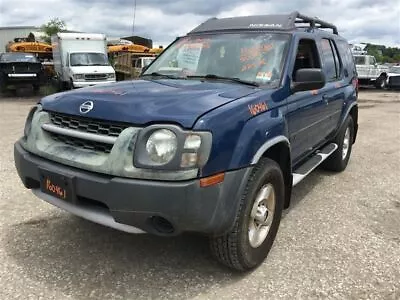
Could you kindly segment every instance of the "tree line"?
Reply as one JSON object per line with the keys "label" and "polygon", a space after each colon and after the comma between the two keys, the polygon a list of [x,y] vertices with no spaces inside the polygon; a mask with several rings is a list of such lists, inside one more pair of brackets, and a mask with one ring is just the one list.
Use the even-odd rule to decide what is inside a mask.
{"label": "tree line", "polygon": [[387,47],[383,45],[367,44],[366,48],[364,49],[367,51],[368,55],[372,55],[376,58],[379,63],[400,63],[400,48],[394,47]]}

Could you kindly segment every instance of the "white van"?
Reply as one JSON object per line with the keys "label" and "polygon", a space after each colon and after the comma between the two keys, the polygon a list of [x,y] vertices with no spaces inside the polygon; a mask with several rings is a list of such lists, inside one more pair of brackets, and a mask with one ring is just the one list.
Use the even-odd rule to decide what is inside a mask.
{"label": "white van", "polygon": [[54,62],[54,68],[62,87],[68,89],[84,87],[100,84],[115,82],[115,72],[113,68],[109,63],[107,53],[106,37],[102,34],[74,33],[58,33],[52,37],[53,56]]}

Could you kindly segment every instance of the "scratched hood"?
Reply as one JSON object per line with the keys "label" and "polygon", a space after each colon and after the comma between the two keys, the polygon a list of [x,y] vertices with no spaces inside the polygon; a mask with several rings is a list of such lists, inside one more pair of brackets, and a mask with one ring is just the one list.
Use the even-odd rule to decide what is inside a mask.
{"label": "scratched hood", "polygon": [[[166,80],[153,81],[141,80],[121,82],[55,94],[42,99],[41,104],[45,110],[73,115],[112,121],[125,122],[137,125],[143,125],[149,123],[164,122],[177,123],[186,128],[191,128],[199,117],[211,110],[234,100],[256,92],[257,88],[234,83],[202,81],[196,80]],[[80,105],[87,101],[93,101],[93,109],[83,115],[80,111]]]}

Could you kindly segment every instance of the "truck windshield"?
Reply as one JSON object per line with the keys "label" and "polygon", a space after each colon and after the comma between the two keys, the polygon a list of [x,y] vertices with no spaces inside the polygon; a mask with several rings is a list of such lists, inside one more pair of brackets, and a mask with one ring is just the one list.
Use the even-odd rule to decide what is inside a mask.
{"label": "truck windshield", "polygon": [[24,53],[5,53],[1,55],[0,56],[0,62],[28,62],[35,63],[39,62],[37,58],[32,54]]}
{"label": "truck windshield", "polygon": [[364,65],[366,62],[366,57],[364,56],[354,56],[355,64],[358,65]]}
{"label": "truck windshield", "polygon": [[201,77],[212,80],[227,78],[237,79],[244,82],[253,82],[261,85],[266,84],[279,84],[289,40],[290,35],[286,34],[254,33],[236,33],[230,34],[218,34],[199,36],[200,35],[186,37],[179,39],[161,54],[149,68],[145,71],[143,75],[156,75],[160,76],[164,75],[170,78],[194,78]]}
{"label": "truck windshield", "polygon": [[101,53],[74,53],[70,54],[70,65],[73,66],[105,66],[109,65],[108,59],[107,58],[105,54]]}

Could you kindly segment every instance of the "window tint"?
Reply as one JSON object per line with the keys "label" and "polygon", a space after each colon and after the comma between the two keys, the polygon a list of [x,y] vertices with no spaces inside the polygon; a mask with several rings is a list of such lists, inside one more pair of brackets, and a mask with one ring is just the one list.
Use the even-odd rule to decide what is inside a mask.
{"label": "window tint", "polygon": [[340,54],[344,70],[345,77],[349,76],[353,77],[356,73],[356,70],[354,62],[361,65],[365,64],[365,56],[355,56],[353,57],[350,47],[347,42],[342,40],[337,42],[337,46]]}
{"label": "window tint", "polygon": [[336,68],[336,77],[339,78],[340,78],[342,69],[340,60],[338,56],[337,50],[333,40],[331,40],[331,45],[334,55],[335,64]]}
{"label": "window tint", "polygon": [[370,57],[369,60],[371,65],[372,65],[376,64],[376,60],[375,57]]}
{"label": "window tint", "polygon": [[356,65],[365,65],[366,63],[365,56],[356,56],[354,57]]}
{"label": "window tint", "polygon": [[339,76],[337,76],[335,60],[332,47],[330,41],[327,39],[322,39],[321,42],[322,57],[323,63],[323,67],[324,71],[327,81],[331,81],[335,80]]}
{"label": "window tint", "polygon": [[318,52],[315,41],[307,39],[303,39],[299,41],[298,48],[296,54],[296,58],[292,76],[293,80],[296,81],[295,77],[297,70],[301,69],[312,68],[321,68],[320,60]]}

